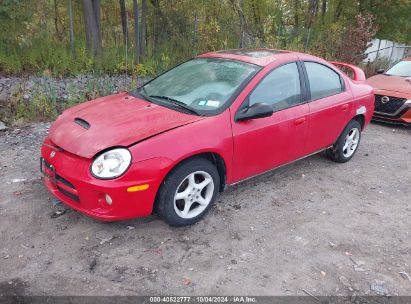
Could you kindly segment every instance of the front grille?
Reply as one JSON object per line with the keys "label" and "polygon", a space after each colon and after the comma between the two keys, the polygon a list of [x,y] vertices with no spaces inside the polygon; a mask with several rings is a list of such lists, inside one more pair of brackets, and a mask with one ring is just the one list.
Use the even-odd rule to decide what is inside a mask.
{"label": "front grille", "polygon": [[65,195],[72,199],[73,200],[77,202],[81,202],[80,201],[79,197],[74,194],[69,192],[62,188],[58,186],[57,185],[57,189]]}
{"label": "front grille", "polygon": [[385,103],[382,101],[383,95],[375,95],[375,111],[378,112],[390,114],[394,114],[395,113],[403,106],[406,101],[406,99],[397,97],[389,96],[384,96],[389,98],[389,101]]}
{"label": "front grille", "polygon": [[72,184],[67,180],[60,176],[61,175],[56,174],[56,180],[60,182],[73,189],[75,189],[74,185]]}
{"label": "front grille", "polygon": [[[76,189],[73,184],[66,179],[59,175],[60,174],[55,173],[54,179],[55,177],[55,182],[57,182],[57,189],[62,193],[73,200],[77,202],[80,202],[80,200],[78,196],[71,192],[64,189],[60,186],[59,185],[58,183],[64,184],[66,186],[76,191],[77,193]],[[51,164],[49,163],[44,159],[43,158],[43,162],[45,166],[48,170],[52,171],[53,168]]]}

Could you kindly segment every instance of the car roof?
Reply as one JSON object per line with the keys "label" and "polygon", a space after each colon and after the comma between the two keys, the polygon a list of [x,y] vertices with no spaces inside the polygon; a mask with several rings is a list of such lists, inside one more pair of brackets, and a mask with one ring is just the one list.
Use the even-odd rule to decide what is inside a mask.
{"label": "car roof", "polygon": [[209,52],[196,57],[217,58],[221,58],[242,61],[250,63],[261,66],[266,66],[271,63],[277,59],[286,57],[295,58],[296,54],[302,55],[301,53],[283,50],[261,48],[259,49],[235,49],[218,51],[214,52]]}

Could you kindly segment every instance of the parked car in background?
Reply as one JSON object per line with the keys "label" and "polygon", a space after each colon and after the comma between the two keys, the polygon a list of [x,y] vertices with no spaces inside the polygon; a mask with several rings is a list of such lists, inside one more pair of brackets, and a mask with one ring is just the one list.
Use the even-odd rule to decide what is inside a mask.
{"label": "parked car in background", "polygon": [[309,155],[325,150],[331,159],[340,163],[348,162],[358,149],[362,131],[370,122],[374,108],[374,97],[370,86],[361,82],[355,82],[327,61],[307,54],[267,49],[243,49],[207,53],[196,57],[169,70],[130,93],[122,93],[93,100],[64,111],[52,125],[41,149],[41,169],[45,176],[45,184],[52,194],[73,208],[93,218],[110,221],[146,216],[154,211],[169,224],[177,226],[193,224],[205,215],[220,192],[228,186]]}
{"label": "parked car in background", "polygon": [[405,124],[411,124],[411,57],[408,57],[399,62],[387,71],[382,70],[378,70],[378,75],[368,78],[366,82],[374,88],[375,98],[375,105],[374,120],[379,120],[389,122]]}

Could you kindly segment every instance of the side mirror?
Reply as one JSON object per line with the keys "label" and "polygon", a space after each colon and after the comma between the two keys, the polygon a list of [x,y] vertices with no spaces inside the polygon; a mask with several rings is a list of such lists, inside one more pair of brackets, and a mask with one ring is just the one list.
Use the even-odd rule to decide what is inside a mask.
{"label": "side mirror", "polygon": [[383,69],[377,69],[375,72],[378,74],[382,74],[386,71]]}
{"label": "side mirror", "polygon": [[273,114],[273,110],[272,106],[269,105],[264,103],[255,103],[249,107],[241,110],[237,113],[236,117],[236,121],[243,121],[247,120],[260,118],[269,117]]}

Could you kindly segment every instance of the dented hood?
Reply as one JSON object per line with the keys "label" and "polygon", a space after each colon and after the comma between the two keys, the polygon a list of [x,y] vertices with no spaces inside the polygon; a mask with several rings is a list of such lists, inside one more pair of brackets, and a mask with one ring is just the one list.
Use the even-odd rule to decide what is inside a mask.
{"label": "dented hood", "polygon": [[110,147],[117,146],[128,146],[132,144],[168,130],[203,119],[203,117],[196,116],[182,113],[136,98],[125,93],[118,94],[101,98],[87,102],[64,111],[52,125],[49,131],[49,137],[54,144],[67,151],[82,157],[91,158],[98,152]]}

